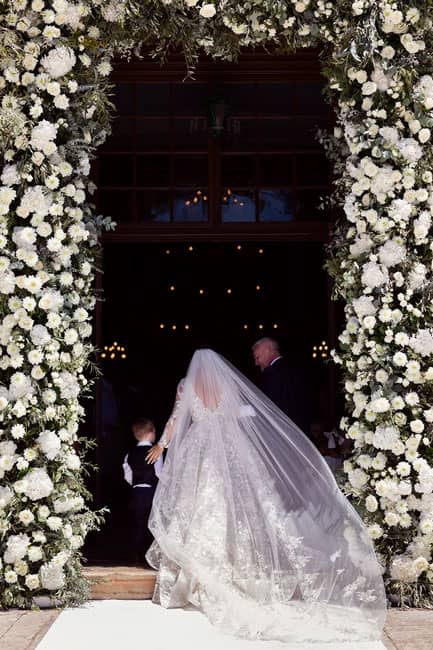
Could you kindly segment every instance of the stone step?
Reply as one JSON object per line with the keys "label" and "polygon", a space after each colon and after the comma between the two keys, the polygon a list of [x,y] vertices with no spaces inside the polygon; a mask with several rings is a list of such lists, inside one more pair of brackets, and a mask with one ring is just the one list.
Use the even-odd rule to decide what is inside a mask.
{"label": "stone step", "polygon": [[156,577],[156,571],[140,567],[130,566],[93,566],[84,568],[83,573],[90,583],[91,589],[91,600],[117,599],[122,600],[135,600],[148,599],[152,598]]}

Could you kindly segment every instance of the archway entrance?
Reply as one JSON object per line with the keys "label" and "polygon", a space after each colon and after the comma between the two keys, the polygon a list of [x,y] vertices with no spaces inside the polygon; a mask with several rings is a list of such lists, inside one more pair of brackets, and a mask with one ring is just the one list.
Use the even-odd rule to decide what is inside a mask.
{"label": "archway entrance", "polygon": [[320,199],[330,191],[329,169],[317,136],[317,129],[327,127],[333,118],[322,96],[322,84],[316,52],[308,51],[289,57],[245,55],[237,65],[201,63],[194,81],[181,82],[185,62],[175,59],[161,69],[149,61],[117,66],[114,73],[117,114],[112,135],[100,152],[94,168],[99,210],[117,220],[117,230],[104,236],[104,274],[99,281],[105,297],[97,312],[97,344],[102,353],[103,378],[99,381],[96,422],[98,440],[97,461],[100,468],[93,487],[97,506],[107,505],[111,510],[105,529],[89,540],[87,554],[90,561],[111,563],[128,562],[125,540],[127,488],[122,475],[122,460],[132,442],[131,423],[138,416],[152,417],[160,432],[170,412],[177,381],[183,375],[192,352],[199,344],[215,348],[256,382],[259,378],[251,357],[251,343],[265,335],[279,339],[283,350],[308,371],[314,396],[312,420],[331,422],[336,414],[334,377],[325,363],[335,336],[335,309],[330,300],[330,285],[323,266],[331,214],[319,209]]}

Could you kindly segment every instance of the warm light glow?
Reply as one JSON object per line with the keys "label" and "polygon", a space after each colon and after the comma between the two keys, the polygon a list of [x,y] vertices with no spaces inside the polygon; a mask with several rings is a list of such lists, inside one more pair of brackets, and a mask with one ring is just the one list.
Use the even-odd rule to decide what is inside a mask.
{"label": "warm light glow", "polygon": [[122,354],[121,357],[122,359],[126,359],[126,354]]}
{"label": "warm light glow", "polygon": [[258,250],[259,254],[263,254],[264,252],[265,251],[261,248]]}
{"label": "warm light glow", "polygon": [[188,249],[188,251],[191,251],[189,252],[193,251],[193,246],[189,246]]}
{"label": "warm light glow", "polygon": [[110,358],[113,359],[115,358],[115,353],[111,353]]}
{"label": "warm light glow", "polygon": [[207,197],[208,198],[205,194],[203,197],[203,201],[207,201]]}
{"label": "warm light glow", "polygon": [[117,346],[118,345],[116,341],[115,343],[114,341],[113,346]]}
{"label": "warm light glow", "polygon": [[169,255],[171,251],[168,249],[164,252],[168,255]]}
{"label": "warm light glow", "polygon": [[174,332],[177,328],[177,326],[175,325],[174,326],[173,324],[172,329]]}
{"label": "warm light glow", "polygon": [[261,290],[261,286],[260,285],[256,285],[256,290],[259,291]]}
{"label": "warm light glow", "polygon": [[248,325],[246,324],[245,323],[243,327],[245,330],[248,329]]}
{"label": "warm light glow", "polygon": [[232,191],[229,187],[227,190],[227,194],[229,197],[232,193]]}
{"label": "warm light glow", "polygon": [[102,353],[101,356],[101,358],[106,358],[107,354],[106,356],[106,353]]}
{"label": "warm light glow", "polygon": [[200,289],[199,292],[200,295],[203,295],[204,293],[204,289]]}
{"label": "warm light glow", "polygon": [[262,330],[264,326],[262,324],[258,324],[260,325],[258,326],[260,330]]}
{"label": "warm light glow", "polygon": [[104,346],[104,350],[108,350],[108,346]]}
{"label": "warm light glow", "polygon": [[317,351],[317,346],[313,346],[313,351]]}
{"label": "warm light glow", "polygon": [[273,328],[276,329],[278,328],[278,324],[274,323],[276,324],[273,324]]}
{"label": "warm light glow", "polygon": [[185,330],[189,330],[190,328],[190,327],[187,323],[185,326]]}
{"label": "warm light glow", "polygon": [[225,290],[227,291],[227,294],[231,294],[232,293],[232,289],[228,288],[230,289]]}
{"label": "warm light glow", "polygon": [[238,251],[242,250],[242,246],[240,244],[236,246],[237,250],[240,250]]}
{"label": "warm light glow", "polygon": [[316,358],[317,356],[316,352],[315,354],[314,352],[312,355],[313,358]]}
{"label": "warm light glow", "polygon": [[173,285],[170,286],[170,291],[175,291],[175,286]]}
{"label": "warm light glow", "polygon": [[161,328],[159,329],[164,329],[165,327],[165,326],[162,322],[159,327]]}

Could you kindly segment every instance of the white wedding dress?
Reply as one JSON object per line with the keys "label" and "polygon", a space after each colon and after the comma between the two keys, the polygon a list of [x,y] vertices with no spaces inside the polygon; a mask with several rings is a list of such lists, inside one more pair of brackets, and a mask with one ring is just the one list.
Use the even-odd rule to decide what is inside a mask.
{"label": "white wedding dress", "polygon": [[385,599],[381,571],[368,535],[359,517],[339,490],[327,465],[307,438],[283,413],[223,358],[209,350],[199,350],[194,354],[186,377],[179,390],[174,411],[162,439],[169,447],[164,469],[156,493],[149,525],[156,540],[147,553],[148,562],[159,571],[153,600],[166,608],[194,605],[220,630],[238,637],[289,642],[355,642],[380,640],[385,614]]}

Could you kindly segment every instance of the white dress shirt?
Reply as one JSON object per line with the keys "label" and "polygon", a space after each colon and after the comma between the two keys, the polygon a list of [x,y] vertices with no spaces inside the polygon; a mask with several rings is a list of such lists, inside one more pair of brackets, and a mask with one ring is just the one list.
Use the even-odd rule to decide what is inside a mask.
{"label": "white dress shirt", "polygon": [[273,365],[276,361],[282,358],[283,358],[281,354],[280,356],[279,356],[272,360],[270,364],[269,363],[269,367]]}
{"label": "white dress shirt", "polygon": [[[125,481],[131,485],[132,485],[132,470],[130,466],[127,461],[128,453],[125,457],[123,465],[124,477]],[[163,459],[162,454],[155,463],[155,473],[158,479],[159,478],[163,467]],[[137,443],[137,446],[147,446],[151,447],[154,445],[150,442],[146,440]],[[149,484],[138,484],[132,487],[153,487]]]}

